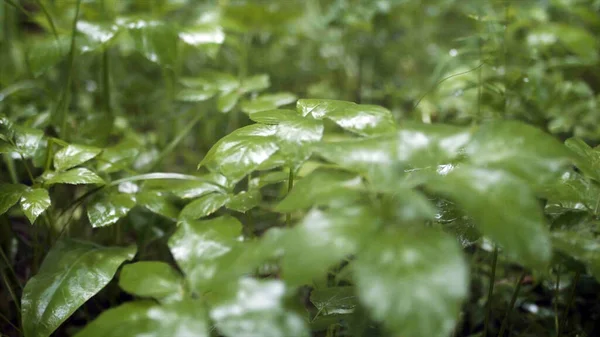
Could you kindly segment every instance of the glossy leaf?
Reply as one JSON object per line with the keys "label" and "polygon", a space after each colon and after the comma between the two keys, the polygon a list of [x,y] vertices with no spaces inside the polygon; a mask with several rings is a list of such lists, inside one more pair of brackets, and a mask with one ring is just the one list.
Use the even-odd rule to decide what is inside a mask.
{"label": "glossy leaf", "polygon": [[167,303],[160,305],[150,301],[139,301],[126,303],[114,308],[105,311],[97,318],[76,334],[75,337],[162,337],[166,336],[173,337],[210,337],[209,325],[205,310],[200,302],[191,300],[185,300],[180,302]]}
{"label": "glossy leaf", "polygon": [[186,205],[181,212],[179,216],[180,219],[188,219],[193,220],[202,218],[207,216],[215,212],[228,203],[231,198],[232,197],[226,194],[216,193],[211,193],[202,196]]}
{"label": "glossy leaf", "polygon": [[210,174],[206,176],[206,180],[190,181],[174,184],[176,185],[170,184],[168,191],[172,193],[176,196],[183,199],[188,199],[197,198],[210,193],[217,192],[223,193],[227,192],[223,187],[228,184],[225,177],[219,174]]}
{"label": "glossy leaf", "polygon": [[183,89],[177,94],[176,99],[180,101],[189,102],[198,102],[205,101],[213,97],[217,92],[213,89]]}
{"label": "glossy leaf", "polygon": [[225,93],[220,95],[217,101],[217,109],[221,112],[226,113],[231,111],[235,106],[241,97],[241,95],[236,91],[231,91],[233,92]]}
{"label": "glossy leaf", "polygon": [[462,303],[466,299],[469,282],[467,268],[457,242],[443,233],[425,230],[415,232],[383,233],[371,241],[378,243],[366,245],[354,265],[354,274],[359,299],[370,311],[371,317],[380,322],[395,335],[422,337],[448,336],[454,328]]}
{"label": "glossy leaf", "polygon": [[171,66],[175,64],[177,56],[177,46],[178,36],[174,27],[162,22],[151,20],[143,20],[137,19],[120,22],[121,26],[127,29],[133,40],[135,49],[147,59],[162,66]]}
{"label": "glossy leaf", "polygon": [[139,146],[141,145],[130,139],[126,139],[115,146],[104,149],[98,158],[98,170],[110,173],[115,172],[128,167],[133,164],[136,158],[140,153]]}
{"label": "glossy leaf", "polygon": [[70,36],[66,35],[60,35],[58,39],[51,37],[33,43],[27,52],[27,63],[34,76],[38,76],[42,74],[66,57],[69,51],[70,41]]}
{"label": "glossy leaf", "polygon": [[0,184],[0,215],[5,213],[14,205],[20,200],[22,195],[25,191],[27,187],[25,185],[17,184]]}
{"label": "glossy leaf", "polygon": [[21,309],[25,337],[47,337],[77,309],[110,282],[117,269],[124,261],[132,259],[136,252],[136,247],[105,247],[86,242],[70,240],[61,240],[56,243],[48,253],[41,266],[38,273],[29,280],[23,290]]}
{"label": "glossy leaf", "polygon": [[58,184],[70,184],[74,185],[83,184],[105,184],[104,180],[92,171],[86,168],[75,168],[70,170],[62,172],[49,172],[44,175],[45,180],[45,184],[49,185]]}
{"label": "glossy leaf", "polygon": [[250,114],[262,111],[272,110],[284,105],[290,104],[296,101],[297,98],[294,94],[286,92],[280,92],[282,93],[268,94],[262,95],[251,101],[244,102],[241,106],[242,111],[246,113]]}
{"label": "glossy leaf", "polygon": [[16,125],[13,127],[14,131],[14,143],[17,151],[25,158],[30,158],[34,156],[43,139],[44,133],[40,130]]}
{"label": "glossy leaf", "polygon": [[290,336],[299,337],[310,336],[306,323],[300,315],[287,309],[284,304],[286,296],[286,289],[284,283],[278,280],[257,280],[249,278],[244,278],[239,281],[237,285],[231,292],[226,300],[221,301],[213,306],[210,312],[210,316],[215,322],[220,333],[229,337],[239,336],[256,337],[262,336],[267,337]]}
{"label": "glossy leaf", "polygon": [[458,203],[465,212],[474,219],[476,224],[482,233],[498,243],[513,260],[532,268],[544,268],[551,258],[551,244],[545,218],[532,191],[525,182],[503,171],[464,166],[455,169],[446,176],[432,182],[428,185],[429,189],[442,193]]}
{"label": "glossy leaf", "polygon": [[222,28],[218,26],[208,25],[199,25],[180,31],[178,34],[179,38],[185,43],[192,46],[199,46],[207,44],[222,44],[225,39],[225,34]]}
{"label": "glossy leaf", "polygon": [[164,193],[160,192],[149,192],[144,191],[137,194],[135,197],[138,205],[142,206],[147,209],[154,213],[159,214],[167,218],[172,220],[176,220],[179,213],[179,209],[169,201],[167,197]]}
{"label": "glossy leaf", "polygon": [[22,210],[27,217],[29,221],[33,224],[39,215],[41,215],[51,204],[50,197],[47,190],[42,188],[37,188],[33,189],[29,188],[23,192],[20,202]]}
{"label": "glossy leaf", "polygon": [[106,198],[96,202],[92,203],[87,206],[87,213],[90,223],[94,228],[103,227],[116,223],[119,219],[123,217],[128,213],[130,209],[134,207],[136,203],[135,199],[132,195],[124,194],[118,194],[114,195],[111,195]]}
{"label": "glossy leaf", "polygon": [[598,280],[600,280],[600,246],[595,238],[590,238],[588,233],[584,234],[572,231],[554,231],[552,234],[552,243],[555,248],[565,254],[571,256],[580,262],[584,263],[593,276]]}
{"label": "glossy leaf", "polygon": [[142,297],[151,297],[156,299],[171,298],[181,298],[183,294],[183,278],[178,272],[169,265],[163,262],[155,261],[143,261],[125,265],[120,272],[119,281],[119,286],[125,291],[131,294]]}
{"label": "glossy leaf", "polygon": [[169,240],[168,245],[175,260],[179,266],[184,272],[188,280],[193,287],[197,287],[208,283],[218,270],[219,266],[217,262],[218,258],[230,252],[236,244],[242,233],[242,227],[241,223],[231,216],[224,216],[210,220],[200,221],[184,220],[179,223],[176,231]]}
{"label": "glossy leaf", "polygon": [[62,171],[67,170],[74,167],[82,164],[94,158],[101,153],[101,149],[99,148],[81,145],[70,144],[56,152],[54,159],[54,166],[57,171]]}
{"label": "glossy leaf", "polygon": [[319,315],[323,316],[327,315],[346,314],[352,313],[358,304],[358,299],[355,293],[355,288],[351,286],[340,286],[338,287],[315,289],[311,292],[310,299],[317,309]]}
{"label": "glossy leaf", "polygon": [[119,32],[119,27],[116,25],[109,25],[86,21],[82,20],[78,20],[76,26],[78,33],[86,38],[78,45],[82,52],[91,52],[111,42]]}
{"label": "glossy leaf", "polygon": [[244,213],[249,210],[259,205],[261,201],[261,197],[260,190],[254,189],[255,190],[242,191],[234,196],[231,197],[226,206],[229,209]]}
{"label": "glossy leaf", "polygon": [[597,181],[600,181],[600,151],[593,149],[582,140],[577,138],[570,138],[565,141],[565,144],[574,154],[576,166],[583,171],[587,175]]}
{"label": "glossy leaf", "polygon": [[264,90],[270,86],[270,81],[269,76],[265,74],[255,75],[247,78],[243,80],[240,86],[240,91],[243,93],[256,92]]}
{"label": "glossy leaf", "polygon": [[312,99],[302,99],[297,102],[297,110],[303,116],[311,115],[317,119],[328,118],[340,126],[345,129],[361,135],[375,135],[390,132],[396,129],[395,121],[390,111],[382,107],[373,105],[361,105],[350,102],[332,100]]}

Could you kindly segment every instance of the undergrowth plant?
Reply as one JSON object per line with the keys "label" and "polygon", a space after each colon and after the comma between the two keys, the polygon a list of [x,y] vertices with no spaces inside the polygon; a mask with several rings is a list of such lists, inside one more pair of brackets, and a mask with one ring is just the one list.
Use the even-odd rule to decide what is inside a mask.
{"label": "undergrowth plant", "polygon": [[[0,283],[0,333],[27,337],[68,336],[257,336],[288,337],[317,336],[595,336],[597,332],[600,256],[597,229],[600,206],[600,155],[598,125],[598,10],[598,1],[308,1],[270,2],[236,1],[3,1],[0,91]],[[423,24],[416,34],[405,30]],[[462,24],[443,26],[460,18]]]}

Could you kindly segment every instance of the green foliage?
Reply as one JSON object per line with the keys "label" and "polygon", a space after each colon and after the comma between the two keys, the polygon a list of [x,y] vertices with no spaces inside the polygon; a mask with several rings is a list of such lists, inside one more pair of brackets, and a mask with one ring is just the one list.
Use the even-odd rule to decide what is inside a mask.
{"label": "green foliage", "polygon": [[12,337],[78,336],[250,336],[289,337],[316,336],[595,336],[600,269],[598,218],[600,214],[600,98],[598,1],[468,1],[446,0],[410,1],[293,0],[289,1],[191,1],[187,0],[7,1],[0,3],[0,198],[0,331]]}

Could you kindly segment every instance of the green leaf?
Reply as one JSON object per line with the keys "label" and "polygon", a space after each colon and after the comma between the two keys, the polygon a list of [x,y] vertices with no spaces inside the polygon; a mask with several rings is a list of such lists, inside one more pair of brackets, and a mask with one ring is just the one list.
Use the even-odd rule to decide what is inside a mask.
{"label": "green leaf", "polygon": [[290,104],[296,101],[297,97],[293,94],[288,92],[279,92],[281,93],[268,94],[262,95],[251,101],[244,102],[241,106],[241,110],[246,113],[250,114],[262,111],[272,110],[284,105]]}
{"label": "green leaf", "polygon": [[225,39],[225,34],[222,27],[213,25],[197,25],[192,27],[187,28],[179,32],[179,38],[185,43],[192,46],[199,46],[209,44],[222,44]]}
{"label": "green leaf", "polygon": [[193,220],[202,218],[212,214],[228,203],[231,197],[228,194],[214,193],[203,195],[203,196],[189,203],[184,207],[179,216],[180,219],[188,219]]}
{"label": "green leaf", "polygon": [[581,262],[584,263],[596,280],[600,280],[600,246],[596,238],[590,237],[588,233],[580,233],[572,231],[554,231],[552,234],[552,241],[553,247],[565,254],[572,257]]}
{"label": "green leaf", "polygon": [[288,195],[276,206],[276,211],[284,213],[290,212],[295,210],[308,208],[314,205],[324,205],[341,198],[346,198],[357,199],[363,191],[364,187],[361,178],[354,174],[340,170],[319,168],[312,172],[307,176],[296,183]]}
{"label": "green leaf", "polygon": [[75,185],[80,184],[105,184],[104,180],[95,173],[90,170],[86,168],[75,168],[70,170],[62,172],[48,172],[42,177],[46,180],[43,182],[47,185],[60,184],[58,183]]}
{"label": "green leaf", "polygon": [[260,75],[255,75],[244,79],[240,86],[240,92],[243,93],[256,92],[264,90],[270,86],[270,80],[268,74],[262,74]]}
{"label": "green leaf", "polygon": [[319,289],[315,289],[311,292],[310,299],[317,309],[318,311],[318,316],[345,314],[351,314],[358,304],[358,299],[355,293],[355,288],[351,286],[341,286],[337,287],[325,288]]}
{"label": "green leaf", "polygon": [[274,109],[270,110],[266,110],[253,112],[249,114],[250,119],[258,123],[269,124],[275,125],[287,121],[296,121],[304,119],[300,116],[293,110],[279,109]]}
{"label": "green leaf", "polygon": [[170,203],[165,193],[153,191],[145,191],[137,194],[136,196],[137,204],[144,207],[152,212],[163,216],[167,218],[172,220],[176,220],[179,214],[179,209]]}
{"label": "green leaf", "polygon": [[22,209],[24,213],[32,224],[34,223],[38,216],[44,212],[51,204],[50,197],[47,190],[42,188],[37,188],[33,189],[29,188],[23,192],[20,202]]}
{"label": "green leaf", "polygon": [[217,100],[217,108],[220,112],[225,113],[230,112],[235,106],[241,97],[240,93],[237,91],[233,91],[228,93],[224,93],[219,96]]}
{"label": "green leaf", "polygon": [[177,94],[176,98],[178,101],[191,102],[198,102],[205,101],[211,98],[216,95],[217,91],[214,89],[183,89]]}
{"label": "green leaf", "polygon": [[43,139],[44,133],[40,130],[17,125],[13,126],[14,134],[14,143],[17,151],[25,158],[30,158],[34,156]]}
{"label": "green leaf", "polygon": [[125,265],[120,272],[119,281],[119,286],[125,291],[131,294],[142,297],[151,297],[157,299],[170,298],[174,299],[182,297],[184,292],[182,276],[174,269],[169,265],[163,262],[155,261],[143,261]]}
{"label": "green leaf", "polygon": [[297,101],[297,110],[303,116],[311,115],[317,119],[328,118],[344,129],[362,135],[376,135],[394,131],[396,127],[394,119],[390,111],[382,107],[373,105],[361,105],[350,102],[342,101],[318,99],[302,99]]}
{"label": "green leaf", "polygon": [[84,38],[78,45],[82,52],[91,52],[96,50],[101,47],[105,46],[114,40],[114,39],[119,32],[119,27],[116,25],[101,24],[82,20],[78,20],[76,27],[79,34]]}
{"label": "green leaf", "polygon": [[487,236],[500,245],[513,260],[529,267],[543,269],[551,259],[551,244],[545,218],[539,204],[532,191],[525,182],[504,171],[478,168],[463,166],[455,169],[446,176],[441,177],[428,183],[429,189],[443,194],[458,203],[464,211],[474,219],[476,224],[483,234]]}
{"label": "green leaf", "polygon": [[227,268],[218,264],[218,258],[230,252],[237,243],[242,233],[242,227],[241,223],[231,216],[223,216],[211,220],[201,221],[184,220],[179,223],[177,229],[168,241],[168,245],[174,258],[178,265],[184,272],[190,284],[194,287],[207,284],[218,271],[218,267]]}
{"label": "green leaf", "polygon": [[98,171],[102,171],[108,173],[112,173],[127,168],[133,164],[140,152],[141,144],[131,139],[126,139],[115,146],[104,149],[98,159]]}
{"label": "green leaf", "polygon": [[506,170],[523,179],[536,188],[557,178],[564,170],[570,162],[571,156],[565,146],[551,136],[536,128],[516,121],[503,121],[485,124],[481,126],[465,149],[471,163],[483,167]]}
{"label": "green leaf", "polygon": [[600,185],[576,172],[571,170],[564,173],[561,177],[550,184],[545,185],[543,189],[542,195],[548,199],[548,203],[555,203],[563,205],[565,207],[576,208],[580,208],[584,207],[593,213],[597,211],[597,205],[599,205],[600,193]]}
{"label": "green leaf", "polygon": [[178,36],[176,30],[170,25],[154,20],[129,20],[120,24],[128,30],[129,34],[133,40],[135,50],[142,54],[145,58],[152,62],[156,63],[162,66],[171,66],[175,65],[177,58],[177,46]]}
{"label": "green leaf", "polygon": [[75,337],[185,337],[193,336],[198,337],[210,337],[209,325],[205,310],[200,302],[191,300],[185,300],[179,302],[167,303],[160,305],[150,301],[139,301],[126,303],[114,308],[105,311],[97,318],[76,334]]}
{"label": "green leaf", "polygon": [[242,191],[234,196],[231,197],[227,203],[227,208],[233,210],[244,213],[253,208],[259,205],[261,201],[261,195],[260,190],[256,189],[246,191]]}
{"label": "green leaf", "polygon": [[284,305],[286,297],[286,289],[284,283],[278,280],[257,280],[249,278],[242,278],[235,288],[230,290],[227,299],[220,301],[211,308],[210,315],[220,333],[226,336],[283,336],[306,337],[310,336],[305,320],[298,314],[288,309]]}
{"label": "green leaf", "polygon": [[570,138],[565,141],[566,147],[570,149],[574,154],[575,163],[577,167],[587,175],[597,181],[600,181],[600,151],[593,149],[582,140],[578,138]]}
{"label": "green leaf", "polygon": [[22,301],[22,325],[26,337],[48,337],[62,323],[83,304],[108,284],[121,264],[127,260],[131,260],[137,252],[135,246],[125,247],[107,247],[99,246],[93,243],[70,240],[60,240],[53,246],[44,260],[37,274],[30,279],[23,290]]}
{"label": "green leaf", "polygon": [[274,137],[276,130],[274,126],[255,124],[237,130],[218,141],[205,156],[199,166],[205,166],[214,172],[219,172],[232,181],[239,181],[248,174],[252,172],[271,157],[279,148]]}
{"label": "green leaf", "polygon": [[354,273],[359,300],[370,310],[371,317],[380,322],[395,335],[402,336],[444,337],[450,335],[454,328],[463,302],[467,297],[469,281],[467,266],[456,241],[437,231],[421,230],[417,232],[383,233],[370,241],[378,243],[366,245],[354,265]]}
{"label": "green leaf", "polygon": [[17,184],[0,184],[0,215],[5,213],[14,205],[20,200],[22,195],[27,188],[25,185]]}
{"label": "green leaf", "polygon": [[123,217],[128,213],[130,209],[134,207],[136,203],[135,199],[132,195],[126,194],[114,194],[116,195],[111,195],[99,201],[93,203],[87,206],[87,213],[90,223],[94,228],[103,227],[116,223],[119,219]]}
{"label": "green leaf", "polygon": [[67,170],[74,167],[82,164],[89,160],[95,158],[102,150],[99,148],[81,145],[71,144],[67,146],[56,152],[54,159],[54,166],[57,171],[62,171]]}
{"label": "green leaf", "polygon": [[167,190],[176,196],[183,199],[190,199],[197,198],[210,193],[217,192],[224,193],[228,192],[224,188],[228,183],[225,177],[219,174],[213,174],[215,173],[206,175],[206,180],[190,181],[186,181],[175,185],[171,184]]}
{"label": "green leaf", "polygon": [[27,51],[27,63],[32,73],[35,77],[39,76],[55,65],[68,55],[70,44],[70,36],[66,35],[60,35],[57,40],[54,36],[39,40],[34,42]]}

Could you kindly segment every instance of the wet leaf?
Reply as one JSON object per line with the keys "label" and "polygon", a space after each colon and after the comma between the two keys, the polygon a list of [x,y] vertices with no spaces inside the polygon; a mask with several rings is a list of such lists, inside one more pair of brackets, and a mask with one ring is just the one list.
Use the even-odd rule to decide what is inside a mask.
{"label": "wet leaf", "polygon": [[174,269],[169,265],[163,262],[155,261],[143,261],[125,265],[120,272],[119,281],[119,286],[125,291],[133,295],[141,297],[149,297],[159,299],[169,298],[174,299],[181,298],[184,292],[182,276]]}
{"label": "wet leaf", "polygon": [[231,111],[235,106],[241,97],[241,96],[237,91],[233,91],[231,92],[222,94],[218,97],[217,104],[217,109],[221,112],[226,113]]}
{"label": "wet leaf", "polygon": [[112,41],[119,32],[119,27],[116,25],[109,25],[86,21],[82,20],[78,20],[76,26],[78,33],[85,38],[78,46],[82,52],[90,52],[106,45]]}
{"label": "wet leaf", "polygon": [[25,158],[30,158],[34,156],[43,139],[44,133],[40,130],[16,125],[13,127],[14,133],[14,143],[17,151]]}
{"label": "wet leaf", "polygon": [[130,139],[126,139],[115,146],[104,149],[98,158],[98,170],[103,172],[112,173],[127,168],[133,164],[140,152],[140,144]]}
{"label": "wet leaf", "polygon": [[346,130],[351,131],[360,135],[376,135],[394,131],[396,128],[395,122],[390,111],[382,107],[373,105],[361,105],[350,102],[343,101],[316,99],[302,99],[297,101],[297,110],[303,116],[311,115],[317,119],[328,118]]}
{"label": "wet leaf", "polygon": [[95,173],[90,170],[86,168],[75,168],[70,170],[62,172],[47,172],[44,176],[45,181],[44,181],[46,185],[61,184],[70,184],[74,185],[83,184],[105,184],[104,180]]}
{"label": "wet leaf", "polygon": [[341,286],[337,287],[315,289],[311,292],[310,299],[317,309],[318,311],[318,316],[334,315],[343,314],[348,314],[352,313],[358,304],[358,299],[355,293],[355,288],[351,286]]}
{"label": "wet leaf", "polygon": [[243,191],[231,197],[226,206],[229,209],[244,213],[253,208],[259,205],[261,201],[261,197],[260,190],[256,189],[252,189],[254,190]]}
{"label": "wet leaf", "polygon": [[62,171],[67,170],[74,167],[82,164],[94,158],[99,155],[102,150],[99,148],[81,145],[70,144],[56,152],[54,156],[54,166],[57,171]]}
{"label": "wet leaf", "polygon": [[220,333],[226,336],[269,336],[273,337],[282,336],[306,337],[310,336],[305,320],[298,314],[287,309],[284,304],[286,296],[286,289],[284,283],[278,280],[257,280],[249,278],[245,278],[240,280],[235,288],[230,290],[229,298],[221,301],[212,307],[210,315]]}
{"label": "wet leaf", "polygon": [[179,266],[184,272],[187,279],[194,288],[208,283],[218,270],[219,266],[218,262],[218,258],[230,252],[237,243],[242,233],[242,227],[241,223],[231,216],[223,216],[215,219],[201,221],[183,220],[178,224],[178,228],[169,240],[168,245],[175,260]]}
{"label": "wet leaf", "polygon": [[23,192],[20,202],[22,209],[24,213],[27,217],[29,221],[33,224],[39,215],[41,215],[51,204],[50,197],[47,190],[42,188],[37,188],[33,189],[29,188]]}
{"label": "wet leaf", "polygon": [[577,138],[570,138],[565,141],[565,145],[574,153],[575,161],[576,166],[580,169],[587,175],[597,181],[600,181],[600,151],[593,149],[582,140]]}
{"label": "wet leaf", "polygon": [[127,194],[114,194],[116,195],[111,195],[99,201],[92,203],[87,206],[87,213],[90,223],[94,228],[103,227],[116,223],[119,219],[123,217],[128,213],[130,209],[134,207],[136,203],[134,196]]}
{"label": "wet leaf", "polygon": [[191,27],[180,31],[178,34],[179,38],[185,43],[192,46],[199,46],[209,44],[222,44],[225,39],[225,34],[222,28],[218,26],[210,25],[199,25],[197,26]]}
{"label": "wet leaf", "polygon": [[103,247],[92,243],[65,239],[57,242],[51,249],[41,265],[39,272],[28,281],[23,291],[22,302],[22,320],[25,336],[30,337],[47,337],[61,324],[83,304],[108,284],[121,264],[127,260],[131,260],[137,252],[135,246],[127,247]]}
{"label": "wet leaf", "polygon": [[226,193],[224,187],[227,183],[226,178],[219,174],[208,174],[205,181],[187,181],[176,185],[170,184],[168,191],[172,193],[176,196],[183,199],[190,199],[199,197],[210,193],[217,192]]}
{"label": "wet leaf", "polygon": [[216,90],[212,89],[183,89],[177,94],[176,99],[180,101],[189,102],[198,102],[205,101],[211,98],[217,94]]}
{"label": "wet leaf", "polygon": [[448,336],[454,328],[462,303],[466,299],[469,281],[467,267],[456,241],[440,232],[421,230],[417,232],[383,233],[371,241],[379,244],[366,245],[354,265],[354,272],[359,299],[370,311],[371,317],[380,322],[395,335],[422,337]]}
{"label": "wet leaf", "polygon": [[74,336],[78,337],[187,337],[191,336],[198,337],[210,337],[209,325],[205,310],[200,302],[191,300],[185,300],[180,302],[167,303],[160,305],[150,301],[139,301],[126,303],[107,310]]}
{"label": "wet leaf", "polygon": [[27,188],[25,185],[17,184],[0,184],[0,215],[5,213],[14,205],[20,200],[22,195]]}
{"label": "wet leaf", "polygon": [[193,220],[202,218],[207,216],[217,211],[228,203],[231,197],[231,196],[227,194],[215,193],[211,193],[202,196],[199,198],[189,203],[184,207],[179,216],[180,219],[188,219]]}
{"label": "wet leaf", "polygon": [[535,269],[543,269],[551,259],[551,244],[546,221],[539,204],[532,191],[525,182],[504,171],[463,166],[455,169],[446,176],[427,184],[429,189],[443,194],[456,202],[467,214],[473,218],[480,231],[500,245],[513,260]]}
{"label": "wet leaf", "polygon": [[262,95],[253,100],[245,102],[241,105],[241,110],[246,113],[250,114],[262,111],[272,110],[284,105],[290,104],[296,101],[297,97],[293,94],[288,92],[281,92],[279,93]]}
{"label": "wet leaf", "polygon": [[149,210],[154,213],[159,214],[167,218],[172,220],[176,220],[179,214],[179,209],[169,201],[166,195],[161,192],[155,192],[145,191],[137,194],[135,197],[137,201],[137,204]]}
{"label": "wet leaf", "polygon": [[135,49],[147,59],[162,66],[171,66],[175,64],[177,57],[177,46],[178,36],[175,28],[167,24],[153,20],[147,20],[136,19],[119,22],[119,24],[127,30],[133,40]]}

